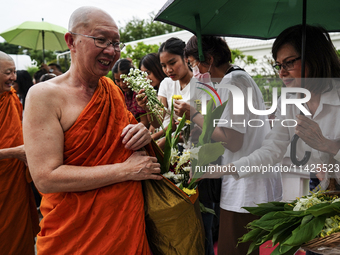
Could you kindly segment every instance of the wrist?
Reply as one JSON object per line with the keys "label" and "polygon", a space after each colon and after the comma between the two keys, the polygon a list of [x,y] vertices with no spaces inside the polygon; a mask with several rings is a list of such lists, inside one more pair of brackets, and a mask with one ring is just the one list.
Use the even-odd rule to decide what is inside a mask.
{"label": "wrist", "polygon": [[196,116],[201,112],[197,111],[192,115],[191,120],[191,121],[195,123],[194,120]]}
{"label": "wrist", "polygon": [[325,144],[326,146],[326,152],[333,156],[337,154],[339,152],[340,146],[339,142],[334,141],[330,140],[327,140],[329,141]]}

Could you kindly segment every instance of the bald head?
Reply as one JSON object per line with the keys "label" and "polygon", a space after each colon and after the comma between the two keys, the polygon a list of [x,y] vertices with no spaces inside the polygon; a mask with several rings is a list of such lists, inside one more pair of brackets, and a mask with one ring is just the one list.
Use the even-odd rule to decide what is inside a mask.
{"label": "bald head", "polygon": [[105,17],[105,19],[110,20],[115,23],[111,16],[106,12],[96,7],[88,6],[84,6],[75,10],[72,14],[70,18],[69,23],[68,30],[74,32],[79,32],[79,28],[86,28],[90,25],[92,18],[97,16],[98,15],[102,17]]}
{"label": "bald head", "polygon": [[6,61],[13,61],[14,63],[14,61],[9,55],[4,52],[0,51],[0,63],[5,60]]}

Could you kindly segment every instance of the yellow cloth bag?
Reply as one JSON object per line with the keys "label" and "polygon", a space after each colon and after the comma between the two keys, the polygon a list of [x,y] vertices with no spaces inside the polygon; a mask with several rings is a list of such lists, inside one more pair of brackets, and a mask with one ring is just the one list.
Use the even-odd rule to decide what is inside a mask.
{"label": "yellow cloth bag", "polygon": [[[205,255],[204,247],[205,239],[204,228],[201,215],[198,197],[198,192],[190,197],[186,194],[169,180],[164,177],[161,181],[149,180],[143,181],[143,187],[145,206],[146,230],[150,247],[153,255],[160,255],[164,254],[171,255]],[[158,158],[162,153],[156,144],[152,143],[153,148]]]}

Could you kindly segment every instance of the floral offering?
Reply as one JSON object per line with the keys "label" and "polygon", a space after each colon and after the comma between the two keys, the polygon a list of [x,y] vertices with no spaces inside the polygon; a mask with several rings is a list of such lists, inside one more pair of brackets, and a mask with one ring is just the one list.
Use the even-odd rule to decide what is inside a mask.
{"label": "floral offering", "polygon": [[[166,132],[166,141],[164,149],[164,158],[161,162],[161,172],[163,176],[170,180],[178,187],[189,196],[196,194],[196,188],[197,184],[195,181],[201,177],[203,173],[193,171],[191,174],[192,176],[192,180],[189,184],[190,175],[190,171],[196,167],[194,166],[205,166],[214,161],[221,155],[224,153],[224,146],[220,143],[211,143],[211,136],[214,129],[212,120],[220,117],[226,105],[226,102],[222,105],[213,110],[213,100],[208,105],[208,110],[209,114],[205,116],[204,124],[200,138],[200,142],[196,146],[190,145],[185,147],[185,149],[180,156],[177,150],[177,146],[179,137],[181,131],[183,132],[184,140],[189,141],[191,121],[186,120],[185,115],[178,119],[179,123],[175,132],[171,133],[171,122]],[[173,100],[181,100],[181,95],[174,95]],[[171,119],[173,119],[174,107],[172,103],[171,108]]]}
{"label": "floral offering", "polygon": [[[147,95],[148,101],[147,105],[151,112],[151,113],[155,115],[157,119],[160,123],[163,116],[163,111],[164,107],[162,103],[158,100],[157,96],[157,92],[150,83],[151,83],[151,80],[147,79],[147,73],[140,70],[131,68],[129,73],[128,75],[122,74],[121,77],[128,85],[129,89],[130,87],[134,92],[138,93],[141,89],[145,89],[144,93],[146,97]],[[143,96],[141,95],[136,95],[139,96]]]}
{"label": "floral offering", "polygon": [[332,193],[319,191],[310,195],[302,197],[290,203],[278,202],[271,202],[257,205],[259,207],[244,207],[251,213],[262,218],[249,223],[248,227],[251,231],[240,238],[240,242],[245,242],[252,241],[248,254],[270,239],[274,245],[279,244],[272,254],[294,254],[300,247],[317,238],[324,238],[332,234],[340,231],[340,198]]}

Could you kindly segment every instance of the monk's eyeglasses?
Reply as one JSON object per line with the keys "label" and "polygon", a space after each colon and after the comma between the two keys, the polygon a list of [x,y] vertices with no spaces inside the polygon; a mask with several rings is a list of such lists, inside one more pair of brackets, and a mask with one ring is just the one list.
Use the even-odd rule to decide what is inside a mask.
{"label": "monk's eyeglasses", "polygon": [[111,43],[115,50],[120,52],[125,46],[125,44],[121,42],[112,42],[109,40],[105,38],[96,37],[87,35],[83,35],[83,34],[76,33],[69,31],[71,34],[83,36],[88,38],[92,38],[94,41],[95,46],[99,48],[106,49]]}
{"label": "monk's eyeglasses", "polygon": [[277,70],[278,71],[282,70],[281,69],[281,66],[284,70],[288,71],[293,69],[294,67],[295,62],[300,59],[302,58],[300,57],[298,57],[296,58],[286,62],[284,62],[281,64],[275,63],[277,64],[273,65],[273,68]]}

